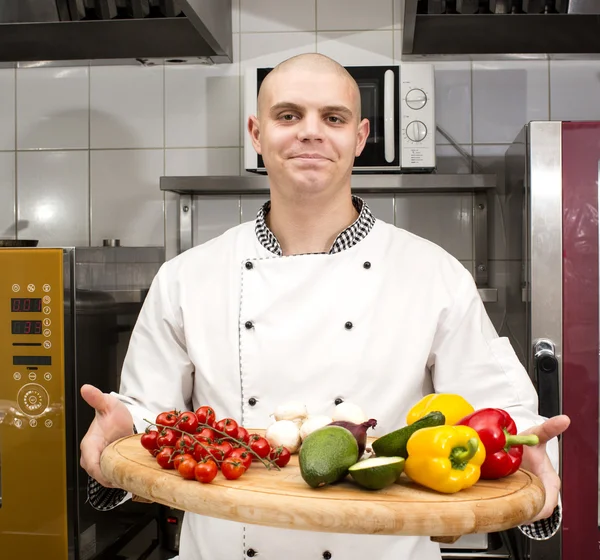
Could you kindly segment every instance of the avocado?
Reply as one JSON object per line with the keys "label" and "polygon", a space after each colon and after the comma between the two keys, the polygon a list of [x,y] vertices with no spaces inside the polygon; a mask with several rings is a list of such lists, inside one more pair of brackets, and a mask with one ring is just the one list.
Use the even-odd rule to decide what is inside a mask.
{"label": "avocado", "polygon": [[310,487],[317,488],[339,481],[347,475],[349,467],[355,464],[358,459],[358,444],[352,433],[345,428],[337,426],[326,426],[309,434],[302,443],[299,454],[299,463],[301,476]]}
{"label": "avocado", "polygon": [[377,490],[384,488],[396,482],[398,478],[404,470],[405,459],[401,457],[376,457],[360,461],[349,468],[350,475],[356,483],[368,489]]}
{"label": "avocado", "polygon": [[409,425],[389,433],[379,438],[372,443],[372,448],[377,456],[400,457],[407,459],[408,455],[406,447],[409,439],[417,430],[428,427],[432,427],[444,425],[445,421],[445,417],[440,411],[433,411],[424,417]]}

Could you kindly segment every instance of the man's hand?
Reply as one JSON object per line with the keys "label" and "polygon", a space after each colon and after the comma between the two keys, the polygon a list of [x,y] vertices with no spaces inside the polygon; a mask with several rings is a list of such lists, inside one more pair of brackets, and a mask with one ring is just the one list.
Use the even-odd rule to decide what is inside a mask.
{"label": "man's hand", "polygon": [[128,409],[123,403],[113,396],[102,392],[92,385],[82,385],[81,390],[81,396],[87,403],[95,409],[95,417],[80,445],[81,455],[80,465],[88,474],[102,485],[109,488],[114,486],[102,476],[100,468],[100,458],[103,450],[112,442],[123,437],[133,434],[133,419]]}
{"label": "man's hand", "polygon": [[559,477],[554,469],[546,452],[546,445],[548,441],[564,432],[570,426],[570,418],[564,414],[550,418],[542,424],[524,431],[519,435],[536,434],[539,439],[539,444],[535,446],[523,446],[523,459],[521,467],[539,477],[546,491],[546,497],[544,507],[532,521],[542,520],[551,516],[557,504],[561,483]]}

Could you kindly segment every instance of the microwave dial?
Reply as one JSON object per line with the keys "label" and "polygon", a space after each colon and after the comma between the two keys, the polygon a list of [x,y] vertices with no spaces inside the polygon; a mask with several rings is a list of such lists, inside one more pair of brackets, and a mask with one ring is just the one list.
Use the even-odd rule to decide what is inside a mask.
{"label": "microwave dial", "polygon": [[405,101],[409,108],[415,110],[419,110],[423,108],[426,104],[428,100],[426,94],[423,90],[419,89],[412,89],[406,94]]}
{"label": "microwave dial", "polygon": [[423,122],[419,121],[413,121],[407,125],[406,130],[406,135],[408,139],[414,142],[419,142],[423,141],[426,137],[428,131],[426,126]]}

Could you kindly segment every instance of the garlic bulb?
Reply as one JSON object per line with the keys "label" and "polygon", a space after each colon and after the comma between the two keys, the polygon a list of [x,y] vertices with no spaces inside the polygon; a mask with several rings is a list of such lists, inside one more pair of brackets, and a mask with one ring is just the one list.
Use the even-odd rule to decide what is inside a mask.
{"label": "garlic bulb", "polygon": [[273,415],[276,421],[286,420],[295,421],[298,426],[305,420],[308,415],[306,405],[298,401],[292,401],[287,403],[277,406]]}
{"label": "garlic bulb", "polygon": [[296,423],[290,420],[280,420],[269,426],[264,437],[269,441],[271,447],[276,448],[280,446],[286,447],[289,451],[292,454],[297,452],[301,444],[300,432]]}
{"label": "garlic bulb", "polygon": [[332,418],[324,415],[314,415],[308,417],[302,424],[300,428],[300,436],[303,441],[308,435],[314,431],[331,423],[333,420]]}
{"label": "garlic bulb", "polygon": [[360,424],[366,421],[367,417],[359,406],[350,402],[344,401],[335,407],[332,417],[333,421],[348,421],[356,424]]}

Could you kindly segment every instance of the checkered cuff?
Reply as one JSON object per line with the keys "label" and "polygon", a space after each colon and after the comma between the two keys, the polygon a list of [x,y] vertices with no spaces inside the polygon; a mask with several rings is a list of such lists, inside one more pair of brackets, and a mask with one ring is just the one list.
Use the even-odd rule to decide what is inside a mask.
{"label": "checkered cuff", "polygon": [[534,540],[547,540],[554,536],[560,527],[562,520],[562,508],[558,505],[549,518],[539,520],[529,525],[519,526],[519,528],[523,534]]}

